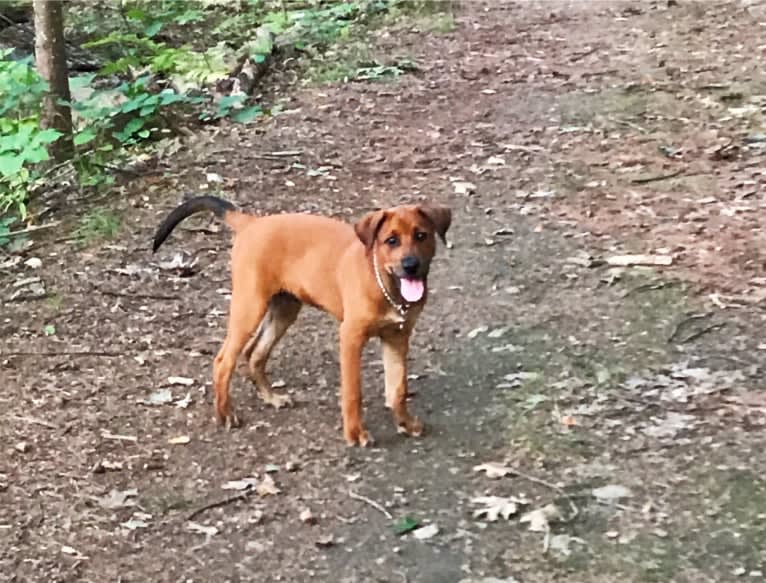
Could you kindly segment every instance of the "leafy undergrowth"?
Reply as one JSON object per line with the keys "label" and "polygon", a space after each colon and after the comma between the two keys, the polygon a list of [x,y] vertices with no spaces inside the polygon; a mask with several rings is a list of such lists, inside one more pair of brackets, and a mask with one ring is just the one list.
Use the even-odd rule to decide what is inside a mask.
{"label": "leafy undergrowth", "polygon": [[[113,168],[140,165],[157,152],[180,147],[181,138],[203,125],[227,120],[245,125],[280,112],[280,104],[268,104],[262,93],[253,91],[268,67],[288,71],[297,58],[299,74],[323,83],[345,80],[371,81],[394,78],[417,69],[416,64],[405,57],[381,63],[372,58],[365,38],[378,26],[421,10],[420,3],[357,0],[306,5],[302,2],[265,3],[241,2],[233,12],[225,3],[168,1],[158,4],[139,0],[127,3],[87,6],[75,3],[67,13],[67,35],[70,42],[77,41],[88,56],[90,68],[97,62],[98,72],[83,74],[73,73],[71,81],[76,154],[70,165],[50,166],[46,147],[61,137],[57,131],[40,129],[40,104],[47,87],[34,70],[32,57],[19,59],[8,50],[0,53],[0,82],[5,88],[0,103],[0,242],[20,226],[13,223],[33,221],[48,200],[72,194],[74,189],[108,190],[124,175]],[[37,193],[41,194],[31,216],[27,209]]]}

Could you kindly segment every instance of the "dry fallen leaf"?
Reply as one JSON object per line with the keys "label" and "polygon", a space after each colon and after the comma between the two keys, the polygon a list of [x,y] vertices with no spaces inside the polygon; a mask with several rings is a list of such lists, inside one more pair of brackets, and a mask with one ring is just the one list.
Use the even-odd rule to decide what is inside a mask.
{"label": "dry fallen leaf", "polygon": [[315,545],[320,548],[327,548],[335,545],[335,540],[331,534],[327,534],[320,537],[315,541]]}
{"label": "dry fallen leaf", "polygon": [[529,523],[529,530],[535,532],[548,532],[550,529],[550,523],[560,519],[562,515],[558,507],[553,504],[549,504],[541,508],[525,513],[520,519],[520,523]]}
{"label": "dry fallen leaf", "polygon": [[199,524],[195,522],[188,522],[186,526],[186,530],[194,533],[203,534],[207,536],[213,536],[218,533],[218,529],[214,526],[207,526]]}
{"label": "dry fallen leaf", "polygon": [[413,537],[419,540],[425,540],[435,537],[439,532],[439,528],[437,524],[434,523],[418,528],[411,533]]}
{"label": "dry fallen leaf", "polygon": [[222,485],[222,489],[229,490],[244,490],[258,486],[258,479],[255,477],[247,477],[245,478],[226,482]]}
{"label": "dry fallen leaf", "polygon": [[476,185],[470,182],[462,181],[455,181],[453,185],[454,192],[459,195],[467,195],[471,194],[476,191]]}
{"label": "dry fallen leaf", "polygon": [[310,524],[316,524],[317,521],[310,509],[307,508],[300,512],[299,518],[303,523]]}
{"label": "dry fallen leaf", "polygon": [[148,528],[149,524],[147,521],[152,516],[144,513],[134,513],[134,515],[127,521],[120,524],[120,526],[129,530],[134,530],[142,528]]}
{"label": "dry fallen leaf", "polygon": [[194,384],[194,379],[186,377],[176,376],[170,376],[167,380],[168,383],[172,385],[177,385],[190,386]]}
{"label": "dry fallen leaf", "polygon": [[258,495],[263,497],[271,495],[278,495],[281,491],[276,485],[273,479],[270,475],[266,474],[261,482],[255,487]]}
{"label": "dry fallen leaf", "polygon": [[577,425],[576,419],[573,416],[569,415],[563,415],[560,420],[563,425],[567,427],[572,427]]}
{"label": "dry fallen leaf", "polygon": [[616,484],[611,484],[602,487],[593,489],[592,494],[596,499],[602,502],[615,502],[623,498],[633,497],[631,490],[624,486]]}
{"label": "dry fallen leaf", "polygon": [[484,325],[482,325],[472,330],[467,333],[467,338],[470,339],[474,339],[480,334],[488,331],[488,326]]}
{"label": "dry fallen leaf", "polygon": [[478,509],[473,512],[473,518],[480,518],[485,517],[488,521],[493,522],[497,521],[500,516],[507,520],[518,512],[519,505],[527,503],[525,500],[513,497],[483,496],[474,498],[471,502],[476,505],[482,505],[483,507]]}
{"label": "dry fallen leaf", "polygon": [[137,489],[133,488],[133,489],[124,490],[122,491],[114,489],[110,491],[107,495],[97,499],[98,504],[103,508],[108,509],[117,509],[136,505],[136,501],[134,499],[138,493]]}
{"label": "dry fallen leaf", "polygon": [[166,404],[172,402],[173,398],[172,393],[170,389],[160,389],[150,394],[148,398],[140,401],[140,403],[147,405],[154,406]]}
{"label": "dry fallen leaf", "polygon": [[475,472],[485,472],[487,477],[493,479],[501,478],[514,473],[513,469],[497,462],[487,462],[482,464],[478,465],[473,468]]}

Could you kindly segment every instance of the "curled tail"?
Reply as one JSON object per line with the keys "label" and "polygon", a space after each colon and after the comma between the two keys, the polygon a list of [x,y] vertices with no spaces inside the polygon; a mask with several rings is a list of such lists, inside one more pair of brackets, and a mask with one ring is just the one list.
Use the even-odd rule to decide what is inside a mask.
{"label": "curled tail", "polygon": [[199,196],[187,200],[172,211],[159,226],[156,232],[153,243],[153,253],[157,250],[178,224],[190,215],[205,211],[212,211],[218,218],[222,218],[227,224],[236,230],[239,223],[237,219],[246,216],[236,211],[236,207],[230,202],[214,196]]}

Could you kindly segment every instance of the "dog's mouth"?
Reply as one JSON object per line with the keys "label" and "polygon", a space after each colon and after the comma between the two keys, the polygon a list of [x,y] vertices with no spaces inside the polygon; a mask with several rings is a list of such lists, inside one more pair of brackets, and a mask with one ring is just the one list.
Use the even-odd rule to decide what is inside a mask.
{"label": "dog's mouth", "polygon": [[399,280],[400,292],[403,299],[410,304],[421,300],[425,292],[425,283],[423,279],[410,277],[401,277],[400,275]]}

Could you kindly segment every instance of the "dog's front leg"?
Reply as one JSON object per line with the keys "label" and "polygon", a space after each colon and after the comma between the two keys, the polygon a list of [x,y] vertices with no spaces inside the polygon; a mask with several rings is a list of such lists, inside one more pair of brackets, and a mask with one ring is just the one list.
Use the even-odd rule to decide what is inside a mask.
{"label": "dog's front leg", "polygon": [[372,442],[372,436],[363,428],[362,414],[361,373],[360,369],[362,350],[367,340],[367,332],[347,320],[341,324],[340,331],[341,396],[341,405],[344,437],[349,445],[357,445],[366,446]]}
{"label": "dog's front leg", "polygon": [[393,416],[399,432],[419,437],[423,431],[423,424],[419,419],[408,412],[407,405],[408,390],[407,381],[407,358],[409,346],[409,331],[404,330],[386,331],[381,336],[383,351],[383,358],[385,374],[385,392],[386,406],[392,410]]}

